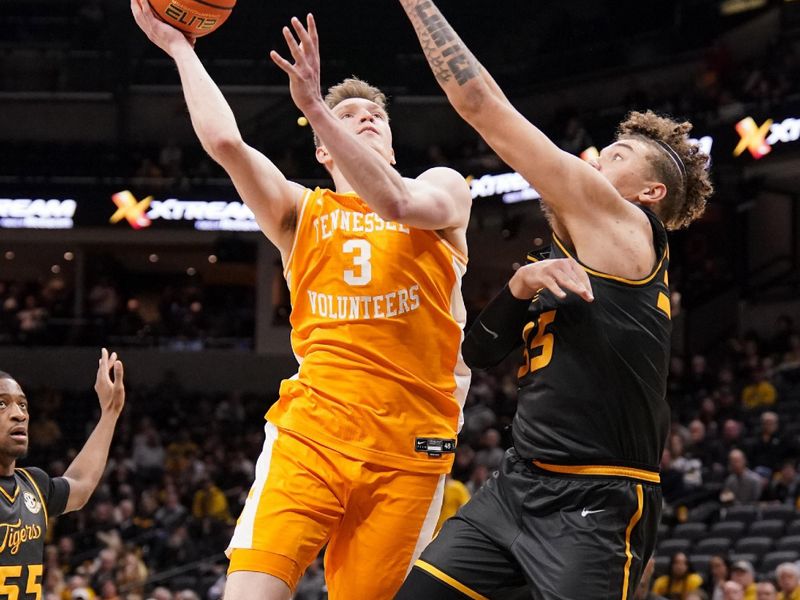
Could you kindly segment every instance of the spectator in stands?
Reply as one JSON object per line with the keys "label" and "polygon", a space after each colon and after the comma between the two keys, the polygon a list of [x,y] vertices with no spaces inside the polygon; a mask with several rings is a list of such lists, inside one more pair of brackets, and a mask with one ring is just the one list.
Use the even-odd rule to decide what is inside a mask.
{"label": "spectator in stands", "polygon": [[89,585],[86,577],[79,575],[74,575],[69,578],[66,589],[62,596],[65,600],[92,600],[96,597],[96,593]]}
{"label": "spectator in stands", "polygon": [[210,475],[207,475],[201,483],[201,487],[194,494],[192,506],[192,514],[195,519],[204,523],[204,532],[215,522],[229,524],[233,521],[225,494],[219,489]]}
{"label": "spectator in stands", "polygon": [[698,488],[702,485],[702,463],[699,459],[688,456],[684,449],[684,441],[682,436],[678,433],[674,433],[669,436],[668,448],[669,446],[672,456],[672,468],[681,473],[683,477],[683,483],[687,491]]}
{"label": "spectator in stands", "polygon": [[689,422],[688,429],[689,437],[685,450],[686,456],[700,460],[701,464],[708,465],[712,464],[716,458],[716,450],[707,436],[707,428],[701,419],[697,418]]}
{"label": "spectator in stands", "polygon": [[765,489],[761,499],[762,501],[771,502],[786,503],[796,505],[800,491],[800,477],[797,472],[796,464],[793,459],[788,459],[783,462],[779,470],[772,478]]}
{"label": "spectator in stands", "polygon": [[789,349],[783,356],[784,367],[797,368],[800,364],[800,333],[794,333],[790,336],[789,343]]}
{"label": "spectator in stands", "polygon": [[702,589],[698,589],[688,593],[685,597],[685,600],[709,600],[708,595]]}
{"label": "spectator in stands", "polygon": [[173,600],[173,596],[172,592],[168,589],[164,587],[159,586],[154,589],[147,598],[147,600]]}
{"label": "spectator in stands", "polygon": [[30,294],[25,297],[24,301],[23,308],[17,312],[17,330],[21,342],[25,344],[31,344],[42,343],[45,332],[48,313],[47,309],[42,306],[39,300],[36,296]]}
{"label": "spectator in stands", "polygon": [[163,472],[165,457],[165,451],[160,439],[158,431],[151,425],[137,436],[133,449],[133,460],[136,467],[137,475],[148,482],[153,482],[159,480]]}
{"label": "spectator in stands", "polygon": [[731,581],[726,582],[723,586],[723,600],[745,600],[744,589],[742,585],[732,579]]}
{"label": "spectator in stands", "polygon": [[718,450],[718,457],[720,461],[725,461],[732,450],[738,448],[740,449],[744,447],[742,436],[743,432],[743,425],[741,421],[731,418],[721,421],[722,424]]}
{"label": "spectator in stands", "polygon": [[686,488],[684,482],[683,474],[674,467],[672,454],[669,448],[665,447],[662,452],[662,456],[660,464],[660,473],[662,494],[665,503],[669,506],[674,506],[681,502],[686,493]]}
{"label": "spectator in stands", "polygon": [[474,460],[479,464],[483,464],[491,471],[497,470],[505,452],[500,445],[501,439],[500,433],[494,428],[489,428],[480,436],[479,449]]}
{"label": "spectator in stands", "polygon": [[764,468],[767,475],[777,470],[789,452],[788,444],[779,433],[779,417],[775,412],[767,411],[762,414],[760,418],[761,428],[757,439],[749,453],[751,463],[755,469]]}
{"label": "spectator in stands", "polygon": [[800,570],[796,564],[791,562],[786,562],[779,565],[776,569],[776,576],[780,592],[777,596],[778,600],[800,600]]}
{"label": "spectator in stands", "polygon": [[105,582],[115,580],[117,573],[117,564],[118,554],[116,550],[112,548],[104,548],[100,553],[90,569],[91,574],[90,585],[95,590],[101,590]]}
{"label": "spectator in stands", "polygon": [[685,600],[688,593],[698,589],[702,585],[703,581],[701,576],[694,572],[685,553],[681,552],[676,552],[671,556],[668,573],[656,579],[653,586],[653,593],[662,595],[671,600]]}
{"label": "spectator in stands", "polygon": [[708,572],[704,580],[703,588],[707,593],[711,600],[722,600],[723,596],[723,587],[725,583],[730,577],[731,564],[728,558],[723,555],[716,554],[711,556],[709,561]]}
{"label": "spectator in stands", "polygon": [[119,308],[120,297],[116,287],[108,278],[102,277],[98,282],[93,285],[88,294],[89,310],[90,315],[99,319],[106,324],[110,323],[115,316]]}
{"label": "spectator in stands", "polygon": [[724,503],[748,504],[757,502],[761,496],[763,484],[761,477],[747,467],[747,458],[741,450],[735,449],[729,452],[729,467],[730,475],[726,478],[719,500]]}
{"label": "spectator in stands", "polygon": [[119,568],[117,577],[115,581],[123,590],[141,595],[144,589],[144,585],[147,580],[148,574],[148,569],[137,551],[129,550],[124,552],[119,561]]}
{"label": "spectator in stands", "polygon": [[738,424],[738,435],[741,435],[742,427],[741,423],[742,419],[742,410],[738,398],[730,387],[724,386],[717,389],[714,393],[714,397],[717,409],[716,414],[718,421],[722,426],[722,431],[723,443],[729,445],[734,444],[738,445],[742,443],[739,437],[732,437],[734,431],[732,429],[726,433],[725,427],[730,422]]}
{"label": "spectator in stands", "polygon": [[716,378],[709,368],[706,357],[700,354],[696,354],[691,358],[690,369],[686,384],[687,390],[695,396],[705,394],[710,392],[715,388],[716,382]]}
{"label": "spectator in stands", "polygon": [[744,596],[744,600],[755,600],[756,596],[755,571],[753,565],[748,561],[740,560],[733,563],[731,570],[731,580],[741,586]]}
{"label": "spectator in stands", "polygon": [[141,314],[141,303],[138,298],[132,297],[127,300],[123,314],[120,316],[117,328],[117,333],[122,336],[130,339],[125,342],[132,343],[136,343],[135,338],[143,338],[145,334],[145,323]]}
{"label": "spectator in stands", "polygon": [[769,380],[766,369],[759,364],[752,372],[750,383],[743,388],[741,396],[742,404],[745,409],[750,410],[774,405],[777,399],[777,391],[775,387]]}
{"label": "spectator in stands", "polygon": [[777,594],[775,586],[771,581],[763,581],[758,583],[757,582],[756,590],[757,588],[756,596],[756,600],[776,600],[781,597]]}
{"label": "spectator in stands", "polygon": [[179,526],[185,523],[188,516],[188,512],[185,506],[181,502],[178,494],[174,487],[169,487],[165,492],[164,504],[155,511],[155,522],[157,527],[170,534]]}

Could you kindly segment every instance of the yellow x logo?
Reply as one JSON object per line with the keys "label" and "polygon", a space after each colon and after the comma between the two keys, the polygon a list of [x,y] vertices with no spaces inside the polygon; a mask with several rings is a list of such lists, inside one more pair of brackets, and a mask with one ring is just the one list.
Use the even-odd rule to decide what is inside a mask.
{"label": "yellow x logo", "polygon": [[734,156],[738,156],[743,153],[745,149],[749,150],[752,156],[756,159],[763,157],[771,151],[771,146],[765,141],[773,122],[770,118],[759,127],[751,117],[746,117],[738,122],[735,127],[741,138],[733,153]]}
{"label": "yellow x logo", "polygon": [[146,213],[153,198],[149,196],[139,202],[130,191],[126,190],[112,195],[112,200],[118,208],[110,219],[110,223],[114,224],[125,218],[133,229],[139,229],[150,226],[151,222]]}

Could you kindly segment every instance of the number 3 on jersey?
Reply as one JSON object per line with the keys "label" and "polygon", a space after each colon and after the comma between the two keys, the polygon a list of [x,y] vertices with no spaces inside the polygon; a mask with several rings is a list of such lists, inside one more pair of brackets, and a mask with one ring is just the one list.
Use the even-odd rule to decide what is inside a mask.
{"label": "number 3 on jersey", "polygon": [[370,282],[372,277],[370,260],[371,258],[371,245],[367,240],[359,239],[350,239],[343,243],[342,251],[346,254],[353,254],[353,269],[344,269],[344,281],[351,286],[362,286],[366,285]]}
{"label": "number 3 on jersey", "polygon": [[536,321],[529,322],[523,330],[524,350],[524,363],[519,369],[517,377],[521,378],[548,365],[552,357],[554,341],[554,336],[552,332],[548,331],[548,327],[553,323],[556,315],[556,309],[542,313]]}

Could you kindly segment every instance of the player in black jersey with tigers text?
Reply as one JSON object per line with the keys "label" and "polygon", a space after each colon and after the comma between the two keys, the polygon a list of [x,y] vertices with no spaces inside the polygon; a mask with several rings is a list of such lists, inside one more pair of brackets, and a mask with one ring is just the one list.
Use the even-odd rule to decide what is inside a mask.
{"label": "player in black jersey with tigers text", "polygon": [[[44,544],[49,518],[79,509],[85,505],[99,482],[105,468],[110,445],[118,418],[124,405],[123,366],[114,352],[110,355],[104,347],[101,354],[95,385],[101,408],[100,420],[84,446],[61,477],[51,478],[42,470],[34,467],[22,468],[16,467],[17,460],[25,456],[28,448],[28,401],[19,384],[7,373],[0,371],[0,599],[37,600],[42,599],[42,577]],[[109,374],[113,370],[113,380]]]}
{"label": "player in black jersey with tigers text", "polygon": [[620,124],[616,139],[591,163],[562,151],[513,106],[430,0],[399,0],[414,27],[427,60],[455,110],[476,129],[497,154],[542,194],[544,210],[553,231],[551,258],[523,266],[477,319],[461,349],[468,365],[477,368],[495,365],[522,342],[523,350],[518,406],[513,425],[513,448],[507,452],[500,469],[442,529],[417,562],[397,597],[402,600],[508,599],[569,600],[632,599],[644,566],[653,552],[661,507],[659,462],[669,427],[669,408],[665,399],[671,328],[668,277],[669,254],[666,230],[684,227],[701,215],[711,191],[706,157],[687,137],[692,125],[649,113],[632,113]]}

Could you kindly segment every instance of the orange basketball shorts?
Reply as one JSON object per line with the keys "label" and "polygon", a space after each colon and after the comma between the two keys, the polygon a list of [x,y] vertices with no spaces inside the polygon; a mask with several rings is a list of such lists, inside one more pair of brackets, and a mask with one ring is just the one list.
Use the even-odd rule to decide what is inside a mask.
{"label": "orange basketball shorts", "polygon": [[266,422],[264,447],[256,467],[256,476],[227,552],[230,559],[229,572],[252,571],[267,573],[285,581],[293,592],[300,577],[326,543],[325,570],[330,600],[365,598],[376,600],[393,598],[418,556],[430,540],[441,508],[445,476],[402,471],[354,459]]}

